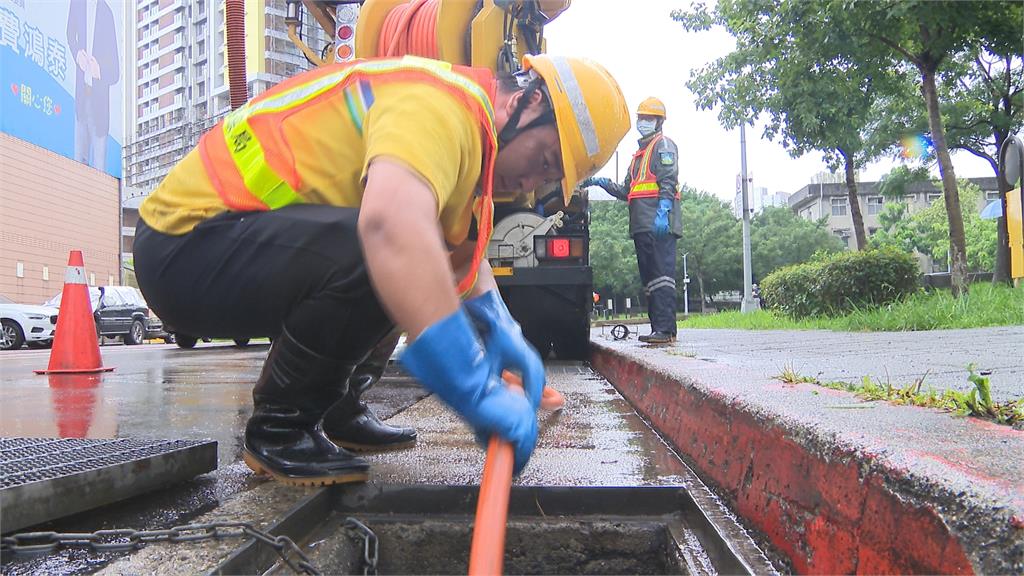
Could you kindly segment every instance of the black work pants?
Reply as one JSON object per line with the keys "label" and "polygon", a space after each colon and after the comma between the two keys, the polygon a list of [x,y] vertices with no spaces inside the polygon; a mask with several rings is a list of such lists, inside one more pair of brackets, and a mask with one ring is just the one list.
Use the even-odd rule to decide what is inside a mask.
{"label": "black work pants", "polygon": [[298,205],[265,212],[226,212],[201,223],[188,233],[177,237],[157,232],[140,219],[136,232],[134,248],[136,275],[142,292],[155,313],[177,332],[201,337],[248,338],[279,335],[283,327],[298,342],[324,357],[358,363],[392,329],[393,323],[382,308],[370,283],[356,229],[358,209],[316,205]]}
{"label": "black work pants", "polygon": [[648,303],[648,314],[652,327],[652,331],[676,335],[676,287],[675,278],[677,237],[670,233],[659,237],[650,232],[641,232],[633,235],[639,271]]}

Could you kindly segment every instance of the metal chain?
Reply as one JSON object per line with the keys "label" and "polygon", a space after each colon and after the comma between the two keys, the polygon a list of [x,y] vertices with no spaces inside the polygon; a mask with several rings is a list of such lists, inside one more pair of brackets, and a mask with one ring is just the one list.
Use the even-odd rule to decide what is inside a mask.
{"label": "metal chain", "polygon": [[369,527],[353,517],[349,517],[344,520],[342,527],[355,537],[363,539],[363,572],[364,576],[377,576],[379,556],[379,541],[375,533]]}
{"label": "metal chain", "polygon": [[[226,537],[251,537],[272,547],[287,566],[297,573],[320,575],[319,571],[310,564],[309,559],[291,539],[282,535],[276,536],[261,530],[246,522],[214,522],[210,523],[179,526],[163,530],[140,531],[129,529],[100,530],[90,533],[28,532],[5,537],[0,542],[4,553],[22,554],[47,553],[63,547],[88,547],[97,552],[114,552],[136,550],[150,542],[195,542]],[[376,565],[376,556],[374,556],[374,570]]]}

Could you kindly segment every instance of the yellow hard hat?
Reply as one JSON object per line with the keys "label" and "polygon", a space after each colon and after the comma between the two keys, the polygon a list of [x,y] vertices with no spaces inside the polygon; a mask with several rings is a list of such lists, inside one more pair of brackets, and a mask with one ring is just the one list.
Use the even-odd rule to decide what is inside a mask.
{"label": "yellow hard hat", "polygon": [[550,97],[560,140],[563,173],[562,188],[564,199],[567,205],[578,182],[596,173],[611,157],[620,141],[630,129],[630,119],[626,102],[616,81],[601,65],[587,59],[555,56],[543,54],[524,56],[524,70],[532,70],[543,79]]}
{"label": "yellow hard hat", "polygon": [[640,103],[637,109],[637,115],[655,116],[657,117],[666,118],[666,110],[664,104],[660,99],[653,97],[648,97]]}

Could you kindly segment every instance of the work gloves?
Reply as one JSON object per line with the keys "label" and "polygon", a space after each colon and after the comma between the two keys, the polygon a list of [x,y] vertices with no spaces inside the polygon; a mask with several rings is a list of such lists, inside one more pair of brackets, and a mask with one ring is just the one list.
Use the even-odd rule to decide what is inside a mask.
{"label": "work gloves", "polygon": [[522,376],[524,390],[535,410],[540,403],[545,383],[545,375],[542,361],[533,347],[526,341],[519,324],[510,314],[497,289],[493,289],[482,295],[466,301],[463,306],[484,340],[487,353],[496,355],[500,368],[519,372]]}
{"label": "work gloves", "polygon": [[606,190],[610,188],[615,188],[614,183],[611,179],[604,177],[589,177],[581,182],[580,186],[585,188],[591,186],[598,186]]}
{"label": "work gloves", "polygon": [[[467,301],[460,310],[430,326],[406,348],[400,359],[402,366],[461,415],[481,439],[496,434],[513,444],[515,459],[514,471],[517,475],[525,466],[536,444],[537,434],[536,410],[542,394],[544,383],[543,365],[536,351],[526,342],[518,325],[511,317],[495,289],[482,296]],[[504,368],[521,372],[526,395],[509,389],[500,376]]]}
{"label": "work gloves", "polygon": [[672,200],[662,197],[659,201],[659,206],[655,214],[653,225],[653,233],[657,236],[663,236],[669,233],[670,229],[670,216],[672,208]]}

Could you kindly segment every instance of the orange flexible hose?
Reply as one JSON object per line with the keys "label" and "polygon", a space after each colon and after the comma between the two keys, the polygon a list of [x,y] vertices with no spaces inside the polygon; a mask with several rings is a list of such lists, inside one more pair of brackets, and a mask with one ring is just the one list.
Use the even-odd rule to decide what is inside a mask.
{"label": "orange flexible hose", "polygon": [[386,16],[378,42],[378,55],[384,57],[400,57],[408,54],[428,58],[439,59],[439,53],[436,31],[438,14],[440,6],[440,0],[411,0],[411,2],[395,6]]}
{"label": "orange flexible hose", "polygon": [[[514,463],[514,455],[512,445],[495,435],[490,438],[481,482],[472,538],[468,572],[469,576],[493,576],[502,574],[508,508]],[[522,391],[521,380],[510,372],[504,371],[503,378],[510,387]]]}

